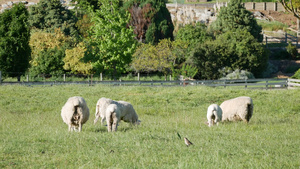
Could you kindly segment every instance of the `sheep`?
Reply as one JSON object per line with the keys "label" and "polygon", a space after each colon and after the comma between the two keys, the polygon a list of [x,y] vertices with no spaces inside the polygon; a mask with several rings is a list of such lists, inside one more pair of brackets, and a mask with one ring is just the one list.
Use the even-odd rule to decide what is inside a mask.
{"label": "sheep", "polygon": [[121,113],[120,120],[124,120],[122,121],[135,125],[139,125],[141,121],[139,119],[138,121],[138,116],[131,103],[124,101],[118,101],[117,104],[119,108]]}
{"label": "sheep", "polygon": [[239,97],[224,101],[220,106],[223,112],[222,117],[222,121],[243,121],[247,123],[249,122],[253,114],[253,102],[251,98],[246,96],[241,96],[243,97]]}
{"label": "sheep", "polygon": [[94,124],[96,124],[96,123],[99,119],[100,117],[102,126],[106,118],[105,117],[106,110],[109,105],[112,104],[116,103],[116,101],[106,98],[103,97],[101,98],[97,101],[96,108],[96,110]]}
{"label": "sheep", "polygon": [[83,98],[78,96],[73,96],[75,97],[70,97],[62,108],[61,111],[61,116],[65,124],[66,123],[68,126],[68,130],[70,131],[77,130],[78,128],[79,132],[82,130],[82,126],[89,118],[89,109],[87,106],[86,102]]}
{"label": "sheep", "polygon": [[[140,120],[138,120],[138,116],[133,107],[129,102],[123,101],[115,101],[104,97],[99,99],[96,105],[96,110],[94,124],[101,118],[101,123],[102,125],[106,119],[107,123],[108,131],[116,131],[118,127],[113,125],[118,125],[118,123],[122,120],[131,124],[135,124],[139,125],[140,124]],[[114,118],[111,117],[113,116]]]}
{"label": "sheep", "polygon": [[119,107],[115,104],[109,104],[111,105],[107,106],[106,113],[105,115],[107,120],[107,126],[108,132],[115,131],[117,131],[117,127],[120,120],[121,113]]}
{"label": "sheep", "polygon": [[220,120],[221,121],[222,119],[222,109],[216,104],[212,104],[208,107],[207,111],[207,115],[208,125],[210,127],[214,125],[215,122],[218,126]]}

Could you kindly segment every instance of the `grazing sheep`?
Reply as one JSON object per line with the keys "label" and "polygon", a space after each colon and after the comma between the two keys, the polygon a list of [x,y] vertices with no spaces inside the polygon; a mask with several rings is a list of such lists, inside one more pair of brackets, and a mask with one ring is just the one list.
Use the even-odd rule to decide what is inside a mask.
{"label": "grazing sheep", "polygon": [[61,116],[63,120],[68,126],[69,131],[77,130],[78,128],[79,132],[82,130],[82,126],[89,118],[89,109],[85,101],[82,97],[76,96],[72,97],[70,97],[62,108],[61,111]]}
{"label": "grazing sheep", "polygon": [[207,111],[207,115],[208,125],[210,127],[216,123],[217,125],[220,123],[218,122],[222,120],[222,109],[216,104],[212,104],[208,107]]}
{"label": "grazing sheep", "polygon": [[[101,118],[101,124],[103,124],[106,118],[107,122],[108,131],[116,131],[118,126],[114,126],[114,123],[118,124],[120,120],[133,124],[140,124],[140,121],[138,120],[138,116],[133,107],[130,103],[123,101],[116,101],[106,98],[100,98],[97,103],[96,106],[96,110],[94,124]],[[115,116],[116,119],[112,118],[112,115]]]}
{"label": "grazing sheep", "polygon": [[106,118],[105,117],[106,110],[109,105],[112,104],[116,103],[117,102],[110,99],[102,97],[103,98],[100,98],[97,102],[96,106],[96,110],[94,124],[96,124],[96,123],[99,119],[100,117],[101,119],[101,124],[103,125],[104,122]]}
{"label": "grazing sheep", "polygon": [[117,127],[120,120],[121,113],[119,107],[115,104],[109,104],[111,105],[107,106],[106,112],[107,126],[108,132],[115,131],[117,131]]}
{"label": "grazing sheep", "polygon": [[223,112],[222,117],[222,121],[241,121],[241,120],[247,123],[248,123],[253,113],[253,103],[251,98],[250,97],[242,96],[243,97],[239,97],[225,101],[220,105],[221,108]]}
{"label": "grazing sheep", "polygon": [[119,101],[112,104],[110,104],[106,109],[105,117],[107,121],[107,126],[108,132],[115,131],[117,131],[117,127],[119,122],[122,120],[125,122],[135,125],[139,125],[140,123],[139,119],[138,121],[138,116],[135,111],[133,107],[130,103],[123,101]]}
{"label": "grazing sheep", "polygon": [[128,102],[122,101],[118,101],[117,104],[119,108],[121,113],[120,120],[123,120],[125,122],[132,123],[130,124],[138,125],[140,124],[140,120],[138,120],[138,116],[132,105]]}

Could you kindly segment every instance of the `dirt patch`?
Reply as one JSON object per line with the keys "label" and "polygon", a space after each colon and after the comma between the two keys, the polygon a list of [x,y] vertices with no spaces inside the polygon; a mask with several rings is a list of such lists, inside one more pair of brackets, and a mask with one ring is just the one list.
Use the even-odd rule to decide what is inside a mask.
{"label": "dirt patch", "polygon": [[270,21],[277,21],[285,24],[294,29],[296,29],[297,19],[293,14],[286,12],[269,11],[258,11],[262,13],[270,19]]}

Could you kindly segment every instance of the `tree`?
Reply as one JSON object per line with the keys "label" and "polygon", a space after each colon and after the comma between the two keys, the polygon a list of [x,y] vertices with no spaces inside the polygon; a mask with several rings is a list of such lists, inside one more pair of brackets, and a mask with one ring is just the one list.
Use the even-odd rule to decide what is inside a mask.
{"label": "tree", "polygon": [[208,34],[206,25],[198,23],[195,25],[190,24],[183,26],[185,27],[181,27],[176,34],[175,39],[177,40],[181,40],[186,44],[189,46],[185,54],[185,58],[189,64],[190,60],[190,57],[193,50],[193,49],[201,43],[203,43],[208,40],[212,39],[212,36]]}
{"label": "tree", "polygon": [[294,15],[297,19],[298,24],[297,25],[298,30],[300,30],[300,25],[299,27],[300,23],[300,1],[298,0],[279,0],[279,1],[284,7],[287,11],[294,14]]}
{"label": "tree", "polygon": [[64,35],[60,30],[61,29],[57,29],[56,28],[55,33],[49,33],[42,31],[33,32],[30,41],[30,46],[32,50],[32,53],[30,63],[31,66],[29,70],[32,75],[37,75],[41,73],[46,74],[52,74],[63,73],[63,66],[64,64],[63,59],[65,56],[65,50],[73,46],[73,42],[70,37]]}
{"label": "tree", "polygon": [[89,58],[92,62],[94,68],[98,73],[104,71],[108,71],[108,73],[112,73],[115,79],[117,74],[122,72],[125,70],[125,66],[129,64],[131,61],[132,54],[134,53],[136,46],[136,42],[132,27],[127,27],[130,17],[129,12],[120,10],[119,1],[117,0],[103,0],[99,10],[91,11],[91,19],[94,24],[91,29],[91,37],[90,41],[92,46],[92,50],[88,50],[89,54]]}
{"label": "tree", "polygon": [[169,39],[162,39],[157,45],[147,44],[143,44],[138,48],[133,56],[133,60],[131,65],[136,72],[161,72],[165,74],[167,74],[171,72],[174,67],[176,67],[178,63],[178,59],[183,56],[182,55],[181,51],[184,51],[181,49],[187,46],[182,46],[176,41],[172,41]]}
{"label": "tree", "polygon": [[40,0],[37,4],[37,5],[30,6],[29,11],[30,15],[29,22],[30,26],[33,28],[44,30],[48,32],[54,32],[56,28],[60,28],[62,32],[66,35],[71,35],[69,36],[77,37],[78,35],[77,29],[75,25],[78,19],[75,16],[71,11],[62,6],[60,0]]}
{"label": "tree", "polygon": [[32,75],[34,75],[43,74],[48,76],[51,75],[60,75],[64,73],[63,66],[64,64],[63,59],[65,55],[65,48],[62,47],[60,48],[55,47],[47,50],[42,50],[39,54],[39,58],[38,56],[36,62],[37,60],[38,65],[31,67],[30,73],[31,71]]}
{"label": "tree", "polygon": [[229,2],[227,7],[222,7],[219,12],[216,21],[214,21],[210,27],[211,30],[217,35],[224,33],[228,31],[233,31],[236,29],[245,29],[260,42],[262,41],[263,37],[261,33],[262,29],[257,23],[254,17],[251,13],[251,12],[245,9],[241,4],[240,0],[233,0]]}
{"label": "tree", "polygon": [[268,57],[266,50],[262,46],[247,30],[236,29],[236,30],[227,32],[217,37],[217,39],[213,41],[209,41],[197,47],[193,55],[193,60],[199,71],[198,78],[203,79],[217,79],[221,77],[220,71],[224,68],[229,68],[232,70],[240,69],[238,70],[246,70],[254,74],[255,77],[260,77],[265,69],[267,65]]}
{"label": "tree", "polygon": [[64,66],[63,66],[65,70],[69,70],[73,73],[78,74],[76,73],[83,74],[90,74],[92,71],[92,64],[90,63],[85,63],[84,58],[86,50],[86,48],[82,42],[75,47],[71,49],[66,49],[66,52],[65,50],[66,55],[64,59],[63,58],[64,64]]}
{"label": "tree", "polygon": [[30,34],[30,30],[27,23],[28,19],[28,12],[24,5],[22,3],[16,4],[9,10],[5,10],[0,16],[0,69],[4,75],[9,75],[13,77],[18,77],[18,80],[20,80],[20,76],[26,72],[28,68],[30,55],[31,52],[29,44]]}
{"label": "tree", "polygon": [[131,26],[134,28],[134,32],[136,35],[136,39],[140,42],[146,43],[157,44],[162,39],[168,38],[172,40],[174,39],[173,35],[174,27],[172,22],[170,13],[166,6],[165,0],[130,0],[124,4],[126,10],[129,10],[131,17],[129,24]]}

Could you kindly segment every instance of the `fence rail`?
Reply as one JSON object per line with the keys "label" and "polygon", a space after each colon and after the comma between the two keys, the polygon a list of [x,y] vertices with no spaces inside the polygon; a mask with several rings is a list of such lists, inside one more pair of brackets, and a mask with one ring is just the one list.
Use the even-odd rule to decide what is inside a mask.
{"label": "fence rail", "polygon": [[288,43],[290,42],[298,47],[298,37],[296,36],[294,36],[285,32],[284,33],[280,33],[272,31],[264,31],[263,34],[264,37],[263,42],[265,42],[267,47],[268,47],[268,44],[279,43]]}

